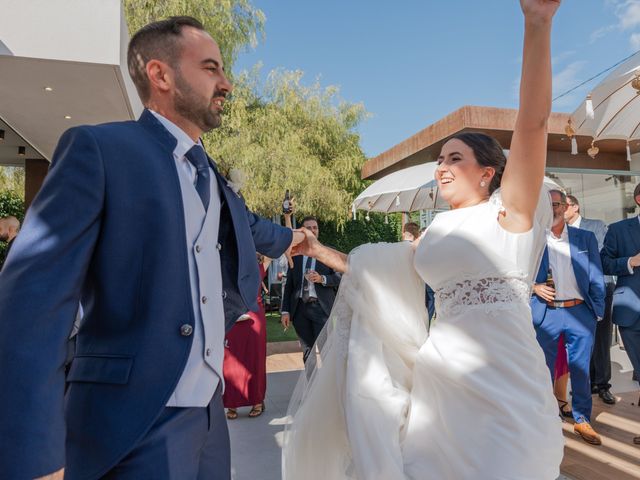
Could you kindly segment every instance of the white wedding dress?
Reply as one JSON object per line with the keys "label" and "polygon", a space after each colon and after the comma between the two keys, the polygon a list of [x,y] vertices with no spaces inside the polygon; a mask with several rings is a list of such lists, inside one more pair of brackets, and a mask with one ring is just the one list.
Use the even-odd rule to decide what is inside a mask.
{"label": "white wedding dress", "polygon": [[[282,456],[283,480],[390,480],[417,479],[442,480],[553,480],[558,477],[564,442],[549,371],[535,337],[529,305],[530,288],[540,260],[552,215],[548,192],[542,193],[533,230],[518,235],[505,231],[497,221],[502,207],[498,191],[486,203],[439,214],[429,227],[415,253],[409,243],[363,245],[352,253],[332,314],[317,343],[319,354],[309,359],[291,400]],[[428,332],[424,295],[424,280],[435,290],[437,319]]]}

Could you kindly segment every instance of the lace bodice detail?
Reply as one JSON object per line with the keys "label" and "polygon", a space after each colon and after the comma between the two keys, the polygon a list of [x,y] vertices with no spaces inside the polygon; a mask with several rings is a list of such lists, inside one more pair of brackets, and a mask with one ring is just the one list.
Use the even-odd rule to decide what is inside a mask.
{"label": "lace bodice detail", "polygon": [[463,311],[477,308],[489,311],[508,307],[515,303],[528,304],[531,292],[531,285],[522,278],[512,277],[486,277],[478,279],[467,279],[450,281],[435,290],[436,310],[442,315],[456,315]]}

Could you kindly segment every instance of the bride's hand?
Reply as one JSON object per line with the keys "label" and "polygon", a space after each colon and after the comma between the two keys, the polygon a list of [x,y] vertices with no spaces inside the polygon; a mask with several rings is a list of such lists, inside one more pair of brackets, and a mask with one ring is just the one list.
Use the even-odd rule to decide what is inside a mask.
{"label": "bride's hand", "polygon": [[294,246],[292,250],[292,255],[305,255],[309,257],[317,257],[321,250],[323,246],[312,232],[303,227],[297,230],[294,230],[294,234],[300,234],[304,235],[303,240]]}
{"label": "bride's hand", "polygon": [[526,18],[533,21],[550,22],[560,5],[561,0],[520,0],[522,10]]}

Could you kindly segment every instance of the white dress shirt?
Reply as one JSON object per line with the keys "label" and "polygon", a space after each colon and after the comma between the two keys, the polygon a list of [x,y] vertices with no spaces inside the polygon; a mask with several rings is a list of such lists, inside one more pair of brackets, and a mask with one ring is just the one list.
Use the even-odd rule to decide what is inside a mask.
{"label": "white dress shirt", "polygon": [[584,300],[577,283],[571,260],[570,245],[568,235],[568,228],[566,223],[559,238],[549,231],[547,237],[547,241],[549,257],[549,263],[554,281],[556,294],[555,297],[557,301],[576,299]]}

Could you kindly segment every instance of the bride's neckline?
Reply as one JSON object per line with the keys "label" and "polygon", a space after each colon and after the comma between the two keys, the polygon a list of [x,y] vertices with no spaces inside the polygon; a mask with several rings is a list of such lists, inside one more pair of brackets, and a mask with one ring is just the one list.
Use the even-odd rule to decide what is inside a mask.
{"label": "bride's neckline", "polygon": [[459,211],[476,207],[482,205],[488,204],[490,200],[490,197],[486,199],[479,202],[475,204],[457,208],[450,208],[449,212],[450,211]]}

